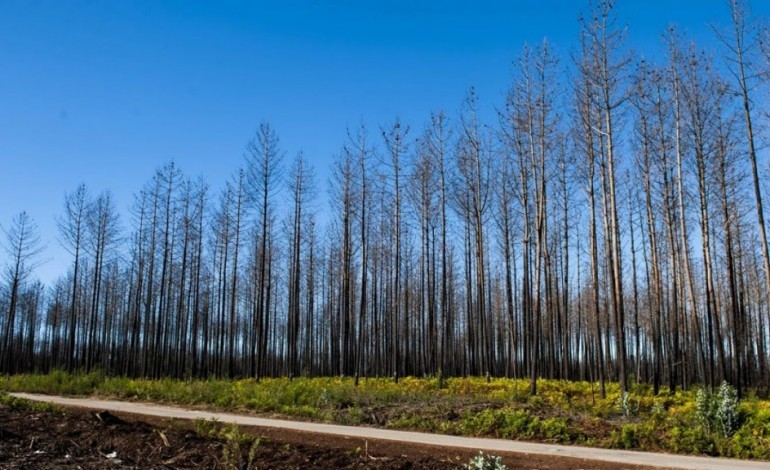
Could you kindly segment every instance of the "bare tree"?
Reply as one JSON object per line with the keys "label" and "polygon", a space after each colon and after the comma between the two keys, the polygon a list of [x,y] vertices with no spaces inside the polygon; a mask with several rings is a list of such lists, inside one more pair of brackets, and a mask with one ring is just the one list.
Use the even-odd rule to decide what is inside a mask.
{"label": "bare tree", "polygon": [[[469,297],[469,325],[474,324],[478,326],[477,335],[469,334],[470,372],[476,374],[482,373],[487,375],[495,373],[492,357],[492,338],[488,315],[487,290],[487,267],[485,237],[485,221],[491,202],[491,152],[477,114],[477,99],[475,90],[471,87],[464,101],[459,126],[458,145],[456,155],[456,165],[458,172],[458,186],[457,203],[465,217],[473,242],[473,265],[475,269],[473,276],[473,295],[466,293]],[[471,242],[470,236],[467,243]]]}
{"label": "bare tree", "polygon": [[299,355],[299,336],[301,316],[302,254],[302,244],[313,233],[308,231],[309,204],[314,196],[314,176],[312,168],[300,152],[295,159],[289,173],[289,182],[292,205],[292,211],[289,217],[289,224],[291,228],[291,239],[289,259],[288,320],[288,374],[290,378],[300,374]]}
{"label": "bare tree", "polygon": [[391,318],[392,342],[392,375],[397,383],[401,372],[406,374],[406,355],[401,352],[408,340],[408,329],[406,328],[408,317],[402,306],[409,307],[402,300],[402,187],[401,179],[405,163],[405,159],[408,146],[406,139],[409,132],[409,126],[403,126],[398,119],[387,129],[383,129],[382,134],[389,158],[389,165],[392,171],[393,213],[393,227],[394,255],[393,270],[394,276],[392,289],[393,303]]}
{"label": "bare tree", "polygon": [[624,87],[625,70],[629,61],[627,57],[621,55],[623,42],[623,29],[617,27],[613,0],[602,0],[593,6],[588,17],[582,20],[584,36],[587,40],[591,59],[589,68],[584,71],[592,89],[590,96],[596,105],[601,117],[601,126],[596,126],[602,146],[603,169],[606,164],[606,189],[607,197],[605,215],[605,222],[609,252],[609,278],[613,309],[617,330],[615,336],[621,387],[624,391],[628,390],[626,367],[626,344],[622,257],[616,188],[616,168],[618,164],[617,139],[617,115],[627,96]]}
{"label": "bare tree", "polygon": [[[770,292],[770,254],[766,231],[761,184],[757,160],[755,125],[754,93],[760,81],[767,81],[767,73],[757,67],[756,55],[759,38],[757,25],[752,20],[749,13],[747,0],[728,0],[731,24],[731,35],[725,35],[715,28],[717,36],[732,55],[727,57],[727,62],[736,86],[744,118],[748,156],[751,167],[757,222],[762,252],[765,277],[766,289]],[[767,59],[770,64],[770,49],[763,43],[763,50]]]}
{"label": "bare tree", "polygon": [[3,277],[8,287],[8,308],[5,314],[5,320],[2,333],[3,341],[0,350],[0,371],[7,373],[17,372],[20,346],[16,344],[16,322],[21,294],[24,284],[40,262],[39,257],[44,248],[39,235],[37,225],[26,212],[21,212],[13,218],[10,227],[2,229],[5,239],[3,246],[5,252],[10,260],[3,271]]}
{"label": "bare tree", "polygon": [[86,216],[86,224],[88,232],[88,243],[87,250],[93,260],[93,267],[88,341],[89,350],[85,359],[86,370],[92,368],[101,359],[96,356],[101,353],[105,357],[104,347],[107,341],[107,332],[110,326],[106,321],[102,322],[102,330],[100,334],[98,325],[102,312],[106,318],[112,318],[113,312],[100,310],[105,265],[111,263],[114,259],[114,252],[120,231],[118,214],[109,191],[105,191],[98,195],[95,200],[91,203]]}
{"label": "bare tree", "polygon": [[583,175],[585,182],[584,187],[587,197],[589,208],[589,234],[591,265],[591,285],[594,327],[594,336],[595,358],[601,396],[606,397],[605,380],[605,352],[602,347],[602,333],[600,317],[599,285],[598,244],[596,224],[596,192],[595,188],[596,178],[597,147],[595,130],[598,111],[595,102],[592,98],[593,88],[590,72],[594,66],[590,52],[590,45],[587,35],[583,34],[581,43],[582,49],[580,58],[578,63],[581,73],[580,77],[576,85],[575,102],[577,116],[576,135],[576,141],[581,147],[584,163],[581,167],[585,169]]}
{"label": "bare tree", "polygon": [[271,310],[268,268],[270,239],[272,235],[268,230],[272,226],[273,212],[272,200],[277,190],[278,183],[281,179],[283,154],[278,147],[279,141],[278,136],[269,124],[261,123],[254,139],[247,144],[246,159],[246,175],[250,199],[257,212],[257,229],[255,233],[255,279],[251,279],[256,287],[256,296],[252,312],[252,325],[254,329],[250,347],[251,377],[260,378],[266,371],[268,328]]}
{"label": "bare tree", "polygon": [[450,352],[453,342],[454,320],[450,306],[449,293],[448,238],[448,221],[447,216],[449,180],[449,152],[452,140],[452,131],[447,118],[443,112],[433,113],[423,136],[423,142],[426,151],[431,160],[438,186],[438,211],[440,215],[441,284],[439,301],[440,309],[440,320],[443,327],[441,347],[440,371],[441,375],[453,373],[454,369],[453,356]]}
{"label": "bare tree", "polygon": [[66,250],[74,256],[71,295],[69,310],[69,333],[67,355],[67,370],[73,371],[75,367],[75,347],[77,327],[78,306],[80,271],[81,253],[85,240],[85,221],[87,209],[89,203],[86,186],[82,184],[72,193],[65,195],[64,210],[64,215],[57,220],[62,243]]}

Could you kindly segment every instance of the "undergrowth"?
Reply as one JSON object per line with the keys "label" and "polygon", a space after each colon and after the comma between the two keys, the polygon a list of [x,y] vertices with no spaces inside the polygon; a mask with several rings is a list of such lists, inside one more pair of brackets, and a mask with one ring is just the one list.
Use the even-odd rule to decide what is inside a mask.
{"label": "undergrowth", "polygon": [[19,409],[33,411],[54,412],[58,412],[62,411],[62,408],[50,403],[28,400],[12,396],[5,392],[0,391],[0,406],[5,406],[14,409]]}
{"label": "undergrowth", "polygon": [[[261,438],[255,437],[242,431],[236,424],[222,423],[216,421],[199,419],[195,421],[195,430],[198,435],[205,438],[213,438],[221,443],[221,463],[224,468],[231,469],[253,469],[257,451],[261,443]],[[244,450],[248,451],[244,455]]]}
{"label": "undergrowth", "polygon": [[355,425],[362,424],[457,435],[481,436],[616,448],[760,459],[770,459],[770,402],[751,395],[739,401],[731,387],[725,384],[713,393],[703,388],[655,395],[647,384],[636,386],[627,394],[622,394],[618,383],[607,384],[607,396],[601,399],[596,383],[540,380],[538,396],[529,396],[527,380],[472,378],[403,378],[397,385],[390,378],[366,378],[356,387],[352,378],[267,378],[260,380],[154,380],[107,376],[98,372],[87,374],[72,374],[56,371],[49,374],[0,376],[0,389],[9,392],[32,392],[67,395],[81,395],[275,414],[302,419]]}

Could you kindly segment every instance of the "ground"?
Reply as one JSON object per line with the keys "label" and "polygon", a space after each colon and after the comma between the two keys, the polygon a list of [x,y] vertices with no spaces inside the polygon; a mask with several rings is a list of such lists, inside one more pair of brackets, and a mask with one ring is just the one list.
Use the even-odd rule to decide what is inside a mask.
{"label": "ground", "polygon": [[629,393],[623,393],[619,383],[607,383],[606,397],[601,397],[597,383],[553,380],[538,380],[538,395],[531,397],[528,379],[469,377],[404,377],[397,384],[391,378],[364,378],[358,385],[350,377],[322,377],[202,380],[148,379],[111,376],[98,372],[71,374],[58,370],[45,374],[0,375],[0,392],[23,392],[147,402],[277,418],[473,437],[483,437],[591,447],[770,461],[770,403],[764,390],[748,390],[740,401],[727,383],[715,391],[705,388],[655,392],[649,384],[634,384]]}
{"label": "ground", "polygon": [[[458,468],[475,454],[470,451],[419,445],[409,445],[289,431],[258,428],[237,428],[209,422],[188,422],[143,417],[126,414],[115,415],[84,410],[32,409],[17,403],[10,405],[0,405],[0,469],[69,468],[98,469],[115,468],[252,468],[309,469],[313,468],[434,469]],[[621,467],[616,464],[521,454],[502,455],[509,469],[573,469],[578,468],[603,470],[640,467]]]}

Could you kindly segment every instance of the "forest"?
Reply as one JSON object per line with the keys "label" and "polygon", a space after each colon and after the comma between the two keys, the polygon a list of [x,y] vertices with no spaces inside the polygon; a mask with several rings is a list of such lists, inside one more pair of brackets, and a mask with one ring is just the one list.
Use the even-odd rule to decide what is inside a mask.
{"label": "forest", "polygon": [[[264,121],[247,141],[242,167],[214,190],[205,179],[186,176],[179,161],[163,164],[136,193],[128,211],[118,206],[108,191],[79,186],[66,193],[57,222],[60,242],[71,256],[70,269],[48,286],[34,276],[44,258],[44,242],[32,217],[24,211],[3,224],[2,284],[0,292],[0,374],[94,371],[135,378],[248,378],[325,376],[366,377],[509,377],[528,380],[528,394],[538,394],[538,378],[596,382],[603,397],[606,383],[618,381],[623,391],[637,383],[674,391],[697,384],[715,387],[726,381],[739,390],[770,388],[770,261],[763,204],[769,189],[766,137],[770,47],[767,24],[752,16],[743,0],[725,1],[724,16],[713,20],[718,51],[704,50],[674,27],[661,33],[656,58],[633,53],[611,0],[592,2],[580,19],[580,36],[562,55],[547,41],[519,52],[503,102],[493,103],[496,119],[482,119],[477,96],[471,87],[456,112],[435,111],[421,124],[394,120],[376,127],[350,126],[326,182],[317,179],[311,162],[326,156],[286,155],[277,130]],[[319,204],[323,190],[329,206]]]}

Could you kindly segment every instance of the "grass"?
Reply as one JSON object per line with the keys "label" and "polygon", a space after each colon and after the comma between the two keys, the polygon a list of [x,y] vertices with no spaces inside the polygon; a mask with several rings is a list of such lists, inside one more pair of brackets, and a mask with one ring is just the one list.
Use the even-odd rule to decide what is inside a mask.
{"label": "grass", "polygon": [[[232,469],[253,468],[256,454],[261,443],[261,438],[255,437],[241,431],[237,425],[220,423],[216,421],[206,420],[195,420],[195,432],[200,436],[206,438],[212,438],[218,440],[222,445],[221,463],[223,468]],[[242,449],[247,449],[245,458]]]}
{"label": "grass", "polygon": [[14,397],[5,392],[0,391],[0,406],[4,406],[13,409],[20,409],[32,411],[55,412],[60,412],[64,410],[58,406],[53,404],[28,400]]}
{"label": "grass", "polygon": [[71,374],[58,371],[45,375],[0,376],[0,391],[80,395],[206,407],[225,410],[278,414],[287,417],[345,424],[376,426],[469,436],[484,436],[611,448],[618,448],[756,459],[770,459],[770,402],[750,396],[736,404],[735,423],[728,432],[717,425],[719,396],[693,390],[653,395],[650,387],[641,384],[624,397],[618,384],[608,384],[606,398],[600,398],[595,383],[540,380],[538,396],[529,397],[527,380],[468,378],[404,378],[396,385],[391,379],[363,379],[357,388],[351,378],[305,378],[289,379],[183,381],[170,379],[152,380],[105,376],[99,373]]}

